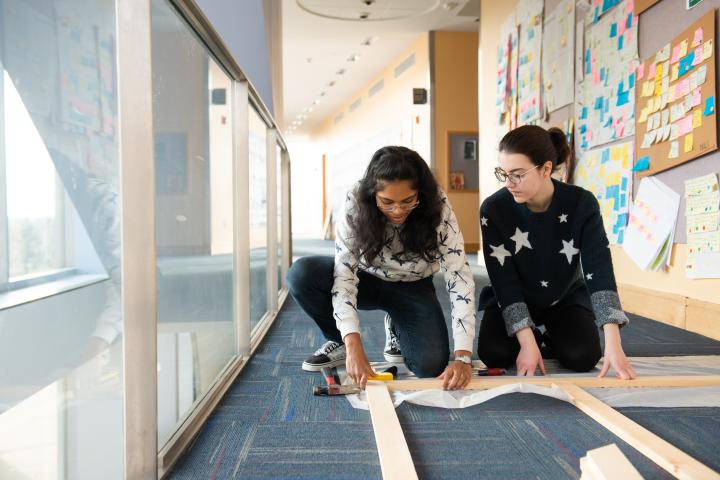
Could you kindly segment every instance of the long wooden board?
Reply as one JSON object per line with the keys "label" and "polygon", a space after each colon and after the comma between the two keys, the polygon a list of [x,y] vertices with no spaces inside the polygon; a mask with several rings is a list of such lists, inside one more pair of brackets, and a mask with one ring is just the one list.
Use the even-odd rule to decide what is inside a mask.
{"label": "long wooden board", "polygon": [[411,480],[418,479],[409,450],[385,382],[375,381],[369,381],[366,388],[366,392],[373,426],[383,479],[388,480]]}
{"label": "long wooden board", "polygon": [[589,479],[596,480],[614,480],[618,479],[629,480],[642,480],[642,476],[638,472],[617,446],[613,443],[602,447],[587,451],[586,457],[580,458],[581,474],[582,472],[581,480]]}
{"label": "long wooden board", "polygon": [[720,475],[679,449],[623,415],[576,385],[567,383],[557,385],[571,396],[575,406],[674,476],[681,479],[720,479]]}
{"label": "long wooden board", "polygon": [[[470,390],[482,390],[515,383],[528,383],[545,386],[573,384],[585,388],[595,388],[678,387],[720,386],[720,376],[652,376],[640,377],[633,380],[623,380],[616,378],[579,377],[575,376],[563,377],[549,376],[523,377],[485,377],[472,379],[465,389]],[[442,380],[436,379],[419,379],[415,380],[398,380],[385,383],[390,391],[413,391],[433,389],[442,389]]]}

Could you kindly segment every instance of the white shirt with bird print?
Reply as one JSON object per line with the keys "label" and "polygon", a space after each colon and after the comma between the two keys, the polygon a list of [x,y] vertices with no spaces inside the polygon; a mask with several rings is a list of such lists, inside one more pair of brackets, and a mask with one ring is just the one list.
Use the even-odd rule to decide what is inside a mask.
{"label": "white shirt with bird print", "polygon": [[385,242],[379,254],[369,263],[355,249],[346,215],[356,210],[355,198],[352,191],[347,194],[344,210],[339,217],[336,226],[334,277],[332,300],[336,324],[343,338],[350,333],[359,332],[359,318],[357,309],[358,269],[386,281],[395,282],[413,282],[429,277],[442,269],[446,289],[450,297],[454,350],[473,351],[476,318],[475,299],[475,286],[471,270],[464,251],[464,241],[456,217],[445,193],[439,188],[440,200],[443,204],[440,223],[437,228],[438,249],[435,261],[429,262],[418,255],[406,253],[399,234],[403,226],[387,222],[385,229]]}

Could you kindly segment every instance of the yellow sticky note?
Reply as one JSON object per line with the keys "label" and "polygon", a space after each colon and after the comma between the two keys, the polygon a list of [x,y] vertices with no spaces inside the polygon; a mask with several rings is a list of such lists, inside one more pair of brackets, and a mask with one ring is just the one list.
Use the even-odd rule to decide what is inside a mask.
{"label": "yellow sticky note", "polygon": [[685,56],[687,53],[688,46],[688,42],[687,40],[683,40],[679,46],[679,55],[681,58]]}
{"label": "yellow sticky note", "polygon": [[684,147],[684,151],[685,153],[690,152],[693,148],[693,135],[694,134],[690,133],[685,136]]}
{"label": "yellow sticky note", "polygon": [[700,127],[702,124],[702,110],[699,108],[697,108],[693,110],[693,119],[692,123],[693,129]]}
{"label": "yellow sticky note", "polygon": [[679,63],[678,65],[677,63],[672,66],[671,71],[670,81],[674,81],[678,79],[679,71]]}
{"label": "yellow sticky note", "polygon": [[706,60],[712,56],[713,50],[713,41],[714,40],[710,39],[703,44],[703,48],[702,61]]}
{"label": "yellow sticky note", "polygon": [[614,147],[610,149],[610,158],[612,162],[620,160],[620,154],[621,152],[619,148]]}

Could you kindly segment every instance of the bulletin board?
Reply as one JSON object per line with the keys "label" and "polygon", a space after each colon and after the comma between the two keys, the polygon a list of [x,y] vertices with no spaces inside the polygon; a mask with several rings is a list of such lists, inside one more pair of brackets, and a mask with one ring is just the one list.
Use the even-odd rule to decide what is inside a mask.
{"label": "bulletin board", "polygon": [[640,177],[655,174],[687,162],[717,149],[716,96],[715,12],[713,8],[642,63],[637,72],[636,101],[637,111],[635,116],[636,126],[635,158],[640,162],[649,162],[649,167],[639,173]]}
{"label": "bulletin board", "polygon": [[659,0],[637,0],[635,1],[634,10],[634,15],[638,15],[646,10],[655,4]]}

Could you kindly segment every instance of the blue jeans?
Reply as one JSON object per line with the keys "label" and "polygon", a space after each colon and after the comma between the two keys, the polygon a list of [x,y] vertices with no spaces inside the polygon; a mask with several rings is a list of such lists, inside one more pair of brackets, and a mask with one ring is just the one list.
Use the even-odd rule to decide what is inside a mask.
{"label": "blue jeans", "polygon": [[[412,282],[388,282],[362,271],[358,271],[359,281],[357,299],[358,310],[382,310],[390,315],[407,366],[417,377],[435,377],[443,372],[449,361],[449,348],[448,331],[442,309],[437,299],[432,277]],[[294,262],[287,275],[287,284],[291,295],[300,306],[318,325],[326,339],[342,343],[342,339],[333,317],[333,311],[331,291],[334,281],[334,257],[308,256]]]}

